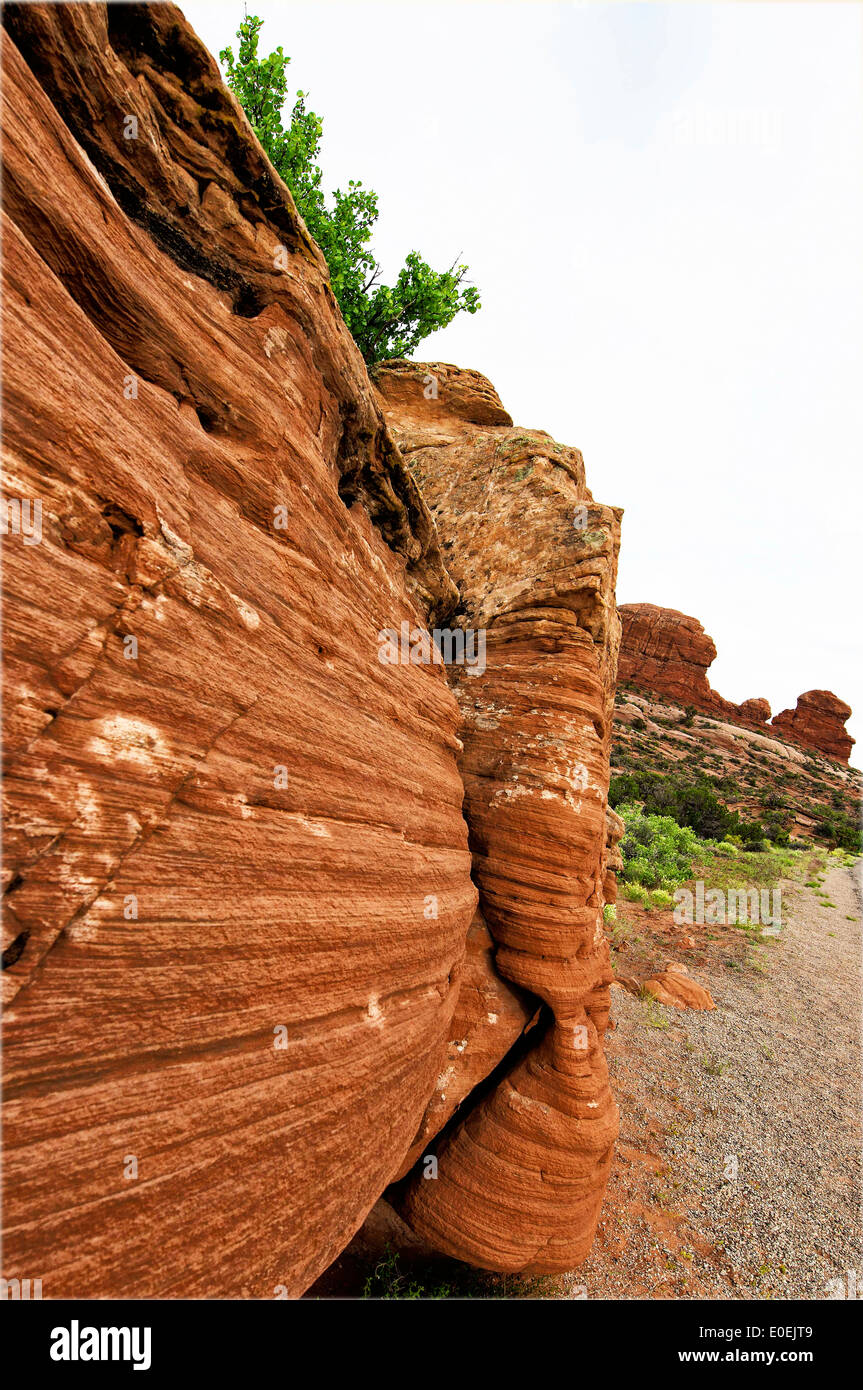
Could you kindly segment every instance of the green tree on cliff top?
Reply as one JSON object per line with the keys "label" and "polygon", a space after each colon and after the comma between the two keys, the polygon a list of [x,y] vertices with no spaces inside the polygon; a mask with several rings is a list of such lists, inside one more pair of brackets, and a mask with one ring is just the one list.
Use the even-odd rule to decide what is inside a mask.
{"label": "green tree on cliff top", "polygon": [[317,163],[323,127],[321,118],[306,108],[306,93],[297,91],[287,127],[281,119],[287,96],[287,63],[281,45],[265,59],[257,57],[261,18],[246,15],[237,30],[239,45],[237,61],[230,46],[220,52],[230,89],[235,93],[272,163],[291,190],[300,213],[328,262],[332,287],[349,328],[367,363],[408,354],[430,333],[447,325],[462,309],[472,314],[480,307],[477,288],[464,284],[467,266],[454,264],[448,271],[436,272],[414,251],[409,253],[393,287],[380,283],[381,269],[370,247],[372,229],[379,213],[377,194],[351,179],[347,191],[334,190],[329,201],[322,190],[322,171]]}

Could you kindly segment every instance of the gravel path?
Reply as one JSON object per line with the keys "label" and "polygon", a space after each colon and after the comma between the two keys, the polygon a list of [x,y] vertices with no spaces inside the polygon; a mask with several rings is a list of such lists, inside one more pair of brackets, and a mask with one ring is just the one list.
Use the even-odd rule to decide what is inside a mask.
{"label": "gravel path", "polygon": [[821,1298],[829,1296],[828,1282],[855,1270],[863,1293],[860,1231],[861,1159],[861,926],[858,888],[848,868],[829,869],[822,886],[836,907],[822,905],[813,891],[798,884],[783,883],[783,928],[779,938],[763,939],[762,971],[698,970],[696,977],[710,989],[718,1008],[709,1013],[663,1009],[615,989],[609,1057],[622,1114],[621,1141],[597,1242],[588,1261],[567,1283],[585,1286],[588,1298]]}

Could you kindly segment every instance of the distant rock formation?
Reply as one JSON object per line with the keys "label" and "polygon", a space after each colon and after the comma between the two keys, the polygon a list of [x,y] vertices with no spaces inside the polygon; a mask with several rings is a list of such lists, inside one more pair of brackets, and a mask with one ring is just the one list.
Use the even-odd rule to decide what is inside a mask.
{"label": "distant rock formation", "polygon": [[618,676],[621,682],[629,680],[644,688],[667,696],[683,706],[691,704],[699,710],[725,714],[734,708],[709,686],[706,671],[718,655],[714,643],[697,620],[680,612],[645,603],[618,606],[622,626]]}
{"label": "distant rock formation", "polygon": [[772,727],[782,737],[790,738],[803,745],[814,749],[847,765],[855,741],[847,732],[844,725],[852,712],[851,708],[830,691],[812,690],[799,695],[795,709],[783,710],[773,718]]}
{"label": "distant rock formation", "polygon": [[742,722],[760,726],[769,723],[771,716],[771,708],[769,702],[763,698],[751,698],[744,701],[736,708]]}
{"label": "distant rock formation", "polygon": [[645,691],[664,696],[683,707],[689,705],[702,712],[733,723],[766,730],[847,764],[854,741],[843,727],[852,710],[830,691],[811,691],[799,697],[796,710],[784,710],[770,722],[770,705],[764,698],[750,698],[737,705],[724,699],[708,684],[707,671],[717,654],[715,644],[696,619],[672,609],[644,603],[619,606],[622,627],[619,663],[619,682],[629,681]]}

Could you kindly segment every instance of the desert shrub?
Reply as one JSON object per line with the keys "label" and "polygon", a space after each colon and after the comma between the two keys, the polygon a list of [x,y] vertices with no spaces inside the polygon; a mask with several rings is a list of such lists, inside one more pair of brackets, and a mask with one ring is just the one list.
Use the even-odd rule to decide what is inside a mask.
{"label": "desert shrub", "polygon": [[721,840],[736,834],[751,847],[764,844],[765,828],[760,822],[748,822],[736,811],[729,808],[717,795],[715,783],[697,774],[661,774],[653,770],[635,769],[611,780],[609,791],[609,802],[617,811],[625,803],[642,802],[646,813],[670,817],[680,826],[692,828],[699,838]]}
{"label": "desert shrub", "polygon": [[651,906],[662,909],[671,908],[674,904],[674,898],[672,894],[663,888],[655,889],[650,892],[650,900]]}
{"label": "desert shrub", "polygon": [[762,806],[768,810],[773,810],[785,807],[786,803],[785,798],[773,788],[765,788],[760,795],[760,801]]}
{"label": "desert shrub", "polygon": [[711,848],[716,855],[729,858],[736,857],[740,852],[737,845],[732,841],[727,839],[722,841],[711,843]]}
{"label": "desert shrub", "polygon": [[783,814],[778,811],[771,811],[764,816],[764,826],[767,835],[774,845],[788,845],[790,837]]}
{"label": "desert shrub", "polygon": [[859,823],[843,812],[824,807],[812,810],[816,820],[815,832],[819,839],[827,841],[831,846],[842,849],[852,854],[861,854],[861,829]]}
{"label": "desert shrub", "polygon": [[691,829],[680,825],[670,817],[647,813],[641,804],[630,802],[619,805],[617,809],[625,823],[626,831],[620,846],[624,864],[622,875],[625,884],[646,890],[671,889],[686,881],[692,874],[692,862],[698,846],[697,837]]}
{"label": "desert shrub", "polygon": [[765,849],[765,827],[759,822],[747,822],[740,820],[739,835],[744,845],[747,850],[757,852]]}

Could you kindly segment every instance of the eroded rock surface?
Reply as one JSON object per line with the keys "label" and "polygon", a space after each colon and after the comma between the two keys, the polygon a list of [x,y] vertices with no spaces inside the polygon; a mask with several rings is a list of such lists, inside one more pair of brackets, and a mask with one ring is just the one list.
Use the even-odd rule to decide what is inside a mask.
{"label": "eroded rock surface", "polygon": [[[458,708],[440,667],[380,664],[378,630],[440,619],[455,600],[427,510],[386,429],[361,360],[335,306],[323,260],[209,56],[173,5],[32,6],[4,8],[5,496],[40,503],[40,542],[13,530],[4,538],[5,804],[4,1274],[42,1276],[45,1296],[271,1296],[302,1291],[351,1238],[415,1136],[445,1063],[466,932],[476,907],[456,760]],[[430,895],[437,905],[432,931],[423,909]]]}
{"label": "eroded rock surface", "polygon": [[451,1024],[446,1056],[418,1132],[395,1176],[400,1178],[407,1174],[458,1108],[505,1057],[538,1012],[538,1001],[503,978],[496,968],[494,942],[481,912],[477,910],[467,935],[465,958],[459,973],[458,997]]}
{"label": "eroded rock surface", "polygon": [[604,880],[613,859],[616,825],[606,819],[609,750],[619,628],[614,601],[620,511],[594,502],[586,486],[582,456],[543,433],[489,420],[489,402],[498,400],[486,379],[433,364],[395,364],[376,373],[385,413],[438,524],[449,569],[460,590],[459,623],[468,634],[465,663],[449,670],[465,721],[461,766],[475,875],[482,911],[496,944],[496,970],[543,1005],[542,1014],[490,1091],[456,1114],[434,1148],[439,1174],[433,1181],[417,1171],[410,1180],[402,1211],[418,1234],[439,1250],[489,1269],[541,1273],[571,1269],[590,1248],[618,1127],[602,1049],[611,974],[602,920]]}
{"label": "eroded rock surface", "polygon": [[769,703],[765,698],[757,697],[745,700],[738,707],[739,716],[744,722],[755,725],[762,726],[769,722],[771,715],[771,708]]}

